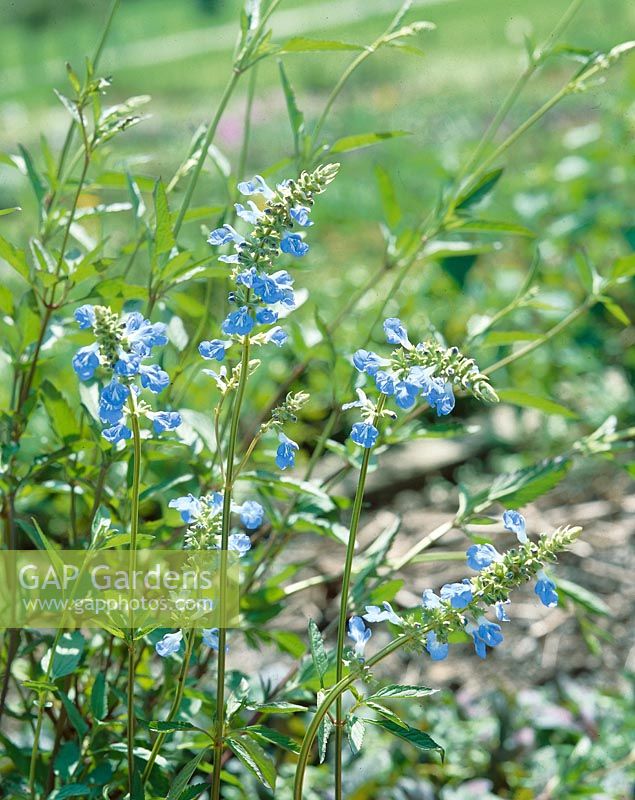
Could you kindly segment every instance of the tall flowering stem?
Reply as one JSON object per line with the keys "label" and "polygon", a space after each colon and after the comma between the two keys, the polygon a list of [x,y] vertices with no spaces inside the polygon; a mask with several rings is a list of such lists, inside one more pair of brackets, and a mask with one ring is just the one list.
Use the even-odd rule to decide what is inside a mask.
{"label": "tall flowering stem", "polygon": [[[343,677],[343,656],[346,631],[346,624],[351,575],[357,535],[365,490],[365,486],[372,449],[369,447],[364,449],[353,507],[348,539],[342,583],[338,625],[338,631],[336,655],[336,682],[339,684]],[[336,800],[341,800],[342,794],[342,760],[343,726],[342,697],[340,693],[336,700],[335,755],[335,794]],[[380,395],[374,420],[379,419],[385,403],[386,396]]]}
{"label": "tall flowering stem", "polygon": [[226,611],[226,595],[227,555],[229,543],[232,493],[234,477],[234,464],[240,414],[249,372],[249,364],[250,342],[248,335],[243,342],[240,375],[232,410],[226,463],[221,535],[220,589],[218,647],[216,707],[216,721],[214,741],[214,756],[211,800],[218,800],[220,796],[222,757],[224,742],[225,694],[226,641],[225,615]]}

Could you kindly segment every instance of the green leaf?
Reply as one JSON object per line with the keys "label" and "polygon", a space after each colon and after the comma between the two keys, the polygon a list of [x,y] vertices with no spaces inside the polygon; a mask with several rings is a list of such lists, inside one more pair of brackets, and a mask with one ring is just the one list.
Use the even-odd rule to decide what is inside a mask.
{"label": "green leaf", "polygon": [[[50,678],[54,681],[71,674],[75,671],[81,660],[85,644],[85,640],[79,631],[63,633],[56,647],[50,674]],[[42,661],[42,666],[45,671],[48,670],[48,664],[51,657],[52,650],[49,650]]]}
{"label": "green leaf", "polygon": [[366,706],[382,716],[400,727],[407,727],[407,724],[400,719],[397,714],[390,709],[378,703],[367,699],[365,702]]}
{"label": "green leaf", "polygon": [[239,474],[239,480],[247,480],[261,484],[274,489],[278,487],[290,491],[314,497],[320,500],[323,504],[322,511],[329,511],[335,509],[335,504],[328,494],[322,490],[319,486],[309,481],[305,481],[263,470],[256,470]]}
{"label": "green leaf", "polygon": [[571,599],[574,603],[583,607],[588,611],[595,614],[603,616],[612,616],[612,612],[609,606],[599,597],[596,594],[574,582],[558,577],[557,582],[557,588],[559,592]]}
{"label": "green leaf", "polygon": [[151,721],[148,725],[149,729],[156,732],[171,733],[187,730],[193,730],[198,729],[193,724],[183,721]]}
{"label": "green leaf", "polygon": [[0,235],[0,257],[5,261],[23,278],[29,282],[30,269],[26,257],[25,251],[15,247],[7,240]]}
{"label": "green leaf", "polygon": [[304,132],[304,116],[298,107],[295,93],[290,83],[284,68],[283,62],[279,59],[278,63],[280,78],[285,98],[294,141],[294,151],[297,157],[301,150],[300,146],[301,138]]}
{"label": "green leaf", "polygon": [[479,512],[485,510],[495,501],[502,501],[507,508],[516,509],[536,499],[552,489],[566,476],[571,466],[571,460],[563,456],[558,456],[538,463],[511,473],[503,474],[496,478],[488,491],[478,495],[473,500],[472,510]]}
{"label": "green leaf", "polygon": [[81,740],[88,732],[89,726],[82,717],[80,712],[64,691],[58,688],[58,693],[70,722],[73,727],[77,732]]}
{"label": "green leaf", "polygon": [[18,145],[19,149],[24,161],[28,177],[37,200],[40,211],[42,207],[42,201],[46,193],[46,188],[36,168],[28,150],[21,145]]}
{"label": "green leaf", "polygon": [[411,685],[393,684],[383,687],[368,697],[369,700],[393,698],[402,698],[425,697],[437,693],[439,690]]}
{"label": "green leaf", "polygon": [[199,764],[208,753],[210,749],[205,749],[201,751],[184,766],[172,782],[166,800],[180,800],[187,787],[187,785]]}
{"label": "green leaf", "polygon": [[486,334],[480,342],[480,346],[485,347],[495,347],[511,345],[519,341],[534,341],[541,338],[541,334],[518,330],[510,331],[493,331]]}
{"label": "green leaf", "polygon": [[50,800],[63,800],[67,798],[85,796],[91,795],[92,790],[87,784],[68,784],[50,795]]}
{"label": "green leaf", "polygon": [[[326,757],[327,746],[330,736],[334,729],[334,726],[330,718],[327,714],[322,720],[318,728],[318,732],[317,737],[318,745],[319,763],[323,763]],[[318,705],[319,703],[319,695],[318,697]]]}
{"label": "green leaf", "polygon": [[280,714],[289,714],[307,711],[304,706],[298,704],[282,701],[272,701],[268,702],[255,704],[250,704],[249,708],[259,713]]}
{"label": "green leaf", "polygon": [[52,382],[47,379],[42,383],[41,390],[41,395],[43,399],[43,403],[51,422],[52,427],[62,442],[65,442],[70,439],[77,436],[77,424],[75,415],[66,399]]}
{"label": "green leaf", "polygon": [[505,389],[501,390],[497,389],[498,395],[501,401],[519,406],[543,411],[548,414],[560,415],[572,419],[577,419],[578,415],[555,401],[514,389]]}
{"label": "green leaf", "polygon": [[437,743],[427,734],[419,730],[408,725],[404,727],[398,725],[386,719],[372,720],[367,721],[408,742],[420,750],[435,750],[439,752],[443,761],[445,752],[443,748]]}
{"label": "green leaf", "polygon": [[281,54],[296,53],[331,51],[360,51],[366,49],[361,45],[342,41],[313,39],[305,37],[294,37],[284,42],[278,52]]}
{"label": "green leaf", "polygon": [[8,215],[15,212],[22,211],[22,208],[18,206],[14,207],[11,207],[0,209],[0,216],[3,216]]}
{"label": "green leaf", "polygon": [[273,761],[261,747],[254,741],[245,737],[235,738],[230,736],[227,740],[228,745],[238,758],[256,777],[261,782],[269,789],[273,791],[275,787],[276,777],[276,769]]}
{"label": "green leaf", "polygon": [[258,742],[267,742],[272,743],[285,750],[294,754],[299,754],[300,750],[300,746],[290,737],[266,726],[260,725],[250,725],[244,731]]}
{"label": "green leaf", "polygon": [[350,714],[346,721],[346,730],[347,738],[353,754],[356,754],[361,751],[363,744],[366,727],[364,721],[360,718]]}
{"label": "green leaf", "polygon": [[630,327],[631,321],[625,311],[616,303],[609,298],[602,298],[601,302],[609,313],[625,326]]}
{"label": "green leaf", "polygon": [[411,135],[406,131],[397,130],[397,131],[378,132],[359,134],[344,137],[337,140],[331,145],[330,153],[342,153],[360,149],[371,146],[383,141],[399,137]]}
{"label": "green leaf", "polygon": [[390,229],[395,228],[399,222],[402,216],[401,209],[398,202],[394,185],[391,177],[387,170],[381,165],[375,166],[375,172],[381,200],[384,217]]}
{"label": "green leaf", "polygon": [[323,680],[327,673],[328,669],[328,657],[324,645],[323,639],[317,625],[313,619],[309,619],[308,628],[310,646],[313,662],[321,684],[323,687]]}
{"label": "green leaf", "polygon": [[464,210],[470,208],[484,199],[494,188],[500,179],[503,173],[503,168],[498,168],[489,171],[482,176],[464,192],[458,198],[455,205],[455,210]]}
{"label": "green leaf", "polygon": [[621,257],[616,260],[613,265],[610,274],[610,278],[612,281],[622,283],[627,281],[635,275],[635,252],[626,256]]}
{"label": "green leaf", "polygon": [[155,254],[158,255],[168,252],[175,246],[175,240],[173,235],[167,197],[164,185],[162,181],[158,179],[153,193],[156,219],[155,228]]}
{"label": "green leaf", "polygon": [[93,684],[91,695],[91,713],[96,720],[103,720],[107,714],[108,710],[107,695],[107,689],[105,675],[102,673],[98,673]]}
{"label": "green leaf", "polygon": [[528,228],[519,224],[502,221],[490,220],[479,220],[467,218],[448,225],[448,230],[460,230],[464,232],[502,234],[507,234],[531,238],[535,238],[536,234]]}

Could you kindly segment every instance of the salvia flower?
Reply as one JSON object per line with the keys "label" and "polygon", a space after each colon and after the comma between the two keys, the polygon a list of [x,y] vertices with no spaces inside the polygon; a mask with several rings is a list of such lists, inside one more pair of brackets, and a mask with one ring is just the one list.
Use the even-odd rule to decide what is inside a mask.
{"label": "salvia flower", "polygon": [[228,544],[228,549],[237,552],[241,558],[251,549],[251,541],[247,535],[242,533],[234,533],[229,535]]}
{"label": "salvia flower", "polygon": [[[219,649],[219,628],[211,628],[209,629],[202,629],[202,640],[204,644],[213,650],[218,651]],[[226,653],[229,649],[229,645],[226,645],[225,647]]]}
{"label": "salvia flower", "polygon": [[467,551],[467,563],[470,568],[478,571],[489,566],[495,561],[500,560],[501,557],[496,548],[489,544],[471,545]]}
{"label": "salvia flower", "polygon": [[535,592],[544,606],[548,607],[554,607],[558,605],[559,597],[556,588],[555,582],[548,578],[544,571],[541,570],[537,575],[538,579],[535,588]]}
{"label": "salvia flower", "polygon": [[254,530],[261,526],[264,518],[264,509],[257,501],[245,501],[242,505],[233,507],[233,510],[239,514],[241,521],[246,528],[250,530]]}
{"label": "salvia flower", "polygon": [[363,660],[365,647],[372,634],[372,630],[366,627],[363,619],[357,615],[350,618],[348,625],[348,635],[354,642],[354,654],[358,659]]}
{"label": "salvia flower", "polygon": [[491,622],[482,617],[475,623],[470,621],[466,626],[466,632],[472,636],[476,654],[482,659],[486,658],[488,646],[492,648],[496,647],[503,641],[503,637],[500,626],[496,623]]}
{"label": "salvia flower", "polygon": [[155,649],[158,655],[162,657],[166,657],[176,653],[179,651],[183,637],[182,630],[176,631],[178,632],[165,634],[162,639],[155,644]]}
{"label": "salvia flower", "polygon": [[358,422],[353,425],[350,436],[352,441],[362,447],[369,449],[373,447],[377,440],[379,433],[378,429],[373,424],[365,422]]}
{"label": "salvia flower", "polygon": [[452,608],[457,609],[463,609],[473,600],[472,586],[470,581],[466,579],[463,582],[446,584],[441,587],[440,595],[442,600],[448,601]]}
{"label": "salvia flower", "polygon": [[526,521],[522,514],[513,510],[506,510],[503,515],[503,523],[506,530],[516,534],[519,543],[524,544],[528,541],[526,530]]}
{"label": "salvia flower", "polygon": [[443,660],[448,656],[449,650],[449,643],[441,641],[439,637],[435,631],[429,631],[426,637],[425,647],[433,661],[438,661]]}
{"label": "salvia flower", "polygon": [[366,613],[362,616],[367,622],[374,623],[385,621],[391,622],[392,624],[399,625],[403,624],[401,619],[394,611],[390,603],[384,601],[381,608],[377,606],[365,606]]}
{"label": "salvia flower", "polygon": [[383,322],[383,327],[388,344],[399,345],[407,349],[411,349],[412,345],[408,338],[407,330],[399,318],[388,318]]}
{"label": "salvia flower", "polygon": [[81,348],[72,359],[73,368],[83,382],[92,379],[98,371],[109,379],[100,391],[98,410],[100,420],[106,426],[102,432],[103,437],[112,444],[132,438],[132,432],[124,417],[132,413],[152,421],[156,433],[174,429],[181,424],[181,416],[176,412],[156,412],[144,401],[140,399],[141,388],[147,389],[154,394],[160,394],[170,383],[168,373],[155,363],[144,363],[152,354],[153,349],[167,344],[166,326],[162,323],[153,323],[137,311],[119,316],[108,307],[85,304],[76,310],[75,318],[82,330],[92,328],[96,341],[92,344]]}
{"label": "salvia flower", "polygon": [[279,444],[276,453],[275,464],[282,470],[294,467],[295,463],[295,454],[299,448],[298,444],[285,435],[283,432],[279,432],[278,436]]}
{"label": "salvia flower", "polygon": [[198,346],[199,354],[205,359],[210,360],[214,360],[221,362],[224,360],[226,351],[230,348],[233,342],[230,340],[225,340],[216,339],[209,341],[202,341]]}
{"label": "salvia flower", "polygon": [[[185,538],[186,547],[193,549],[214,549],[218,547],[220,540],[224,499],[222,492],[214,492],[198,498],[191,494],[173,499],[168,503],[170,508],[175,508],[188,528]],[[261,526],[264,520],[264,509],[260,503],[250,500],[240,504],[232,500],[231,505],[231,512],[238,515],[241,522],[247,530],[254,530]],[[246,535],[236,532],[230,547],[243,555],[251,546]]]}

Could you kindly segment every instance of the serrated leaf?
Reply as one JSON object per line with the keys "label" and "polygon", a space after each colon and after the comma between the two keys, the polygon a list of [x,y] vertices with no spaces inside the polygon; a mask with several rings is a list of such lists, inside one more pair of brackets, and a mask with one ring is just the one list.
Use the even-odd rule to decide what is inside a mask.
{"label": "serrated leaf", "polygon": [[368,697],[369,700],[395,698],[402,698],[425,697],[437,693],[438,689],[433,689],[426,687],[421,687],[412,685],[392,684],[381,688]]}
{"label": "serrated leaf", "polygon": [[276,777],[276,769],[273,761],[261,747],[254,741],[245,737],[235,738],[230,736],[227,740],[228,745],[238,758],[256,777],[261,782],[269,789],[273,791],[275,787]]}
{"label": "serrated leaf", "polygon": [[149,730],[164,733],[172,733],[187,730],[197,730],[196,726],[188,722],[182,721],[155,721],[150,722],[148,725]]}
{"label": "serrated leaf", "polygon": [[407,724],[400,719],[397,714],[390,709],[369,699],[365,700],[365,705],[369,708],[373,710],[381,716],[391,721],[400,727],[407,727]]}
{"label": "serrated leaf", "polygon": [[322,720],[318,728],[317,741],[318,739],[318,747],[319,763],[323,763],[326,757],[327,745],[331,734],[334,729],[334,726],[329,716],[327,714]]}
{"label": "serrated leaf", "polygon": [[[85,644],[85,640],[79,631],[63,632],[56,647],[52,665],[50,672],[50,678],[54,681],[71,674],[75,671],[81,660]],[[42,667],[46,672],[53,650],[49,650],[42,660]]]}
{"label": "serrated leaf", "polygon": [[276,730],[263,725],[251,725],[244,730],[258,742],[266,742],[274,744],[283,749],[294,754],[299,754],[300,750],[300,746],[290,737],[283,734]]}
{"label": "serrated leaf", "polygon": [[88,732],[89,726],[82,717],[80,712],[64,691],[58,688],[58,693],[70,722],[73,727],[77,732],[81,740]]}
{"label": "serrated leaf", "polygon": [[166,800],[181,800],[183,793],[186,791],[187,785],[203,758],[207,756],[209,750],[207,749],[201,751],[184,766],[177,775],[172,782]]}
{"label": "serrated leaf", "polygon": [[167,197],[164,185],[162,181],[158,179],[153,193],[154,199],[156,221],[155,226],[155,254],[158,255],[168,252],[175,246],[175,242],[172,229]]}
{"label": "serrated leaf", "polygon": [[343,153],[368,147],[390,139],[411,135],[406,131],[396,130],[398,131],[377,132],[371,133],[357,134],[340,138],[333,143],[330,148],[330,153]]}
{"label": "serrated leaf", "polygon": [[249,708],[259,713],[282,714],[289,714],[307,711],[304,706],[298,704],[282,701],[272,701],[268,702],[255,704],[250,704]]}
{"label": "serrated leaf", "polygon": [[30,269],[26,257],[25,251],[15,247],[7,240],[0,235],[0,257],[5,261],[23,278],[29,282]]}
{"label": "serrated leaf", "polygon": [[397,725],[391,721],[386,719],[380,719],[370,720],[367,721],[408,742],[420,750],[435,750],[439,752],[443,761],[445,752],[444,749],[427,734],[419,730],[408,725],[404,727]]}
{"label": "serrated leaf", "polygon": [[346,721],[346,730],[347,738],[353,754],[356,754],[360,752],[362,748],[366,729],[364,720],[351,714]]}
{"label": "serrated leaf", "polygon": [[309,640],[312,657],[315,668],[320,680],[321,685],[323,685],[323,680],[328,670],[328,659],[322,636],[315,621],[310,619],[308,625]]}
{"label": "serrated leaf", "polygon": [[486,173],[482,176],[459,196],[455,205],[455,210],[465,210],[470,208],[483,200],[494,188],[500,179],[503,173],[503,168],[496,168]]}
{"label": "serrated leaf", "polygon": [[549,414],[560,415],[572,419],[577,419],[579,416],[569,409],[556,402],[549,399],[514,389],[497,389],[498,395],[501,401],[514,405],[539,410]]}
{"label": "serrated leaf", "polygon": [[486,509],[495,501],[501,501],[508,509],[516,509],[536,499],[552,489],[565,477],[571,466],[571,460],[563,456],[559,456],[519,470],[514,472],[501,475],[495,479],[489,490],[478,495],[473,500],[472,510],[479,512]]}

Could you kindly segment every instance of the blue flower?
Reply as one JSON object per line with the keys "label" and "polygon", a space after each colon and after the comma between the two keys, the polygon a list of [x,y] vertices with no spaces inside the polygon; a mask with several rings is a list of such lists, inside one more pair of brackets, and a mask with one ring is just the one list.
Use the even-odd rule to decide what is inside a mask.
{"label": "blue flower", "polygon": [[278,319],[278,313],[268,308],[260,308],[256,313],[256,320],[258,324],[265,325],[271,324],[275,323]]}
{"label": "blue flower", "polygon": [[113,445],[121,441],[132,438],[132,431],[126,426],[122,424],[117,424],[103,430],[102,431],[102,436]]}
{"label": "blue flower", "polygon": [[291,308],[295,306],[295,298],[292,290],[293,280],[286,270],[282,270],[270,275],[264,273],[260,273],[253,277],[251,281],[254,292],[265,303],[270,305],[278,302],[282,302]]}
{"label": "blue flower", "polygon": [[176,631],[178,632],[165,634],[164,637],[155,644],[155,650],[159,656],[164,657],[177,653],[180,649],[183,636],[182,631]]}
{"label": "blue flower", "polygon": [[373,447],[377,440],[379,432],[375,426],[369,423],[363,422],[358,422],[353,425],[350,436],[351,440],[355,443],[363,447],[368,449]]}
{"label": "blue flower", "polygon": [[441,598],[431,589],[425,589],[422,595],[422,605],[424,609],[430,610],[437,609],[441,607]]}
{"label": "blue flower", "polygon": [[301,234],[285,232],[282,237],[280,244],[280,249],[285,253],[298,257],[304,256],[309,251],[309,246],[302,239]]}
{"label": "blue flower", "polygon": [[511,601],[509,599],[497,602],[495,606],[495,612],[497,619],[501,622],[509,622],[510,620],[505,609],[505,605],[509,605]]}
{"label": "blue flower", "polygon": [[230,348],[233,342],[229,340],[223,340],[216,339],[209,341],[202,341],[199,345],[198,350],[200,355],[207,360],[214,359],[221,363],[224,359],[226,350]]}
{"label": "blue flower", "polygon": [[236,506],[235,510],[239,513],[241,521],[246,528],[250,530],[254,530],[261,526],[264,516],[264,509],[257,501],[246,501],[240,506]]}
{"label": "blue flower", "polygon": [[559,597],[556,588],[555,582],[548,578],[542,570],[537,574],[538,580],[535,587],[535,592],[544,606],[548,607],[554,607],[558,605]]}
{"label": "blue flower", "polygon": [[108,423],[112,425],[119,423],[123,415],[123,407],[129,394],[129,388],[125,385],[113,379],[102,391],[99,404],[99,416],[102,423]]}
{"label": "blue flower", "polygon": [[237,285],[243,285],[248,288],[253,288],[254,282],[258,277],[258,273],[256,268],[252,266],[248,269],[244,270],[236,275],[235,281]]}
{"label": "blue flower", "polygon": [[469,547],[466,554],[468,566],[472,569],[478,571],[489,566],[494,562],[500,560],[501,557],[497,550],[490,544],[486,544],[478,545],[476,544]]}
{"label": "blue flower", "polygon": [[[202,637],[203,643],[212,649],[218,651],[219,647],[219,628],[212,628],[210,629],[202,629]],[[225,649],[227,653],[230,646],[226,645]]]}
{"label": "blue flower", "polygon": [[281,431],[278,436],[279,444],[276,453],[275,463],[282,471],[289,467],[294,467],[295,463],[295,453],[299,448],[298,444],[289,438]]}
{"label": "blue flower", "polygon": [[398,406],[403,409],[411,408],[414,404],[419,391],[418,387],[403,380],[395,384],[395,401]]}
{"label": "blue flower", "polygon": [[141,364],[141,356],[133,353],[127,353],[122,350],[119,353],[119,358],[114,367],[116,374],[117,374],[123,377],[132,377],[138,374]]}
{"label": "blue flower", "polygon": [[407,349],[411,349],[412,345],[409,340],[406,329],[401,321],[397,318],[388,318],[383,322],[383,327],[388,344],[400,345]]}
{"label": "blue flower", "polygon": [[247,201],[249,209],[245,208],[245,206],[239,203],[234,204],[237,216],[244,220],[250,224],[255,225],[263,215],[263,213],[252,200]]}
{"label": "blue flower", "polygon": [[288,339],[288,333],[281,328],[280,326],[276,326],[270,330],[265,334],[265,341],[272,343],[278,347],[282,347]]}
{"label": "blue flower", "polygon": [[383,605],[383,610],[377,606],[366,606],[365,609],[367,613],[363,615],[363,619],[371,623],[378,623],[384,621],[388,621],[399,626],[403,625],[401,618],[393,611],[391,604],[384,600]]}
{"label": "blue flower", "polygon": [[173,430],[182,424],[182,417],[178,412],[170,411],[160,411],[158,412],[154,412],[153,419],[153,426],[156,433],[161,433],[167,430]]}
{"label": "blue flower", "polygon": [[375,381],[377,389],[383,394],[391,397],[395,392],[395,383],[392,375],[386,371],[380,370],[375,373]]}
{"label": "blue flower", "polygon": [[132,312],[125,317],[124,322],[124,335],[127,340],[132,352],[142,357],[150,355],[152,348],[156,346],[162,346],[168,343],[168,339],[166,333],[166,327],[164,323],[152,323],[146,319],[138,312]]}
{"label": "blue flower", "polygon": [[244,237],[239,234],[231,225],[226,224],[219,228],[214,230],[208,235],[207,243],[213,246],[218,246],[225,245],[231,242],[238,244],[244,241]]}
{"label": "blue flower", "polygon": [[448,415],[455,408],[455,399],[452,387],[450,383],[445,383],[439,379],[435,379],[430,382],[429,389],[425,392],[425,397],[430,407],[435,409],[438,416]]}
{"label": "blue flower", "polygon": [[268,186],[262,176],[257,175],[249,181],[240,182],[237,186],[239,192],[244,195],[248,196],[260,194],[267,200],[273,199],[275,193]]}
{"label": "blue flower", "polygon": [[144,388],[147,388],[154,393],[157,394],[164,390],[169,385],[170,381],[168,373],[155,364],[151,365],[140,365],[139,370],[141,383]]}
{"label": "blue flower", "polygon": [[100,364],[98,353],[99,353],[99,345],[96,343],[80,348],[74,356],[72,360],[72,365],[75,372],[82,381],[86,381],[93,377],[94,373]]}
{"label": "blue flower", "polygon": [[469,580],[466,582],[445,584],[441,589],[440,594],[442,599],[450,602],[451,607],[459,610],[464,608],[473,600],[472,588]]}
{"label": "blue flower", "polygon": [[447,657],[449,650],[449,643],[440,641],[438,635],[433,631],[429,631],[426,636],[426,643],[425,647],[433,661],[439,661],[443,660]]}
{"label": "blue flower", "polygon": [[249,334],[253,328],[255,324],[254,320],[249,313],[248,306],[243,306],[238,310],[230,313],[222,324],[222,331],[227,335],[235,334],[245,336]]}
{"label": "blue flower", "polygon": [[300,206],[290,210],[290,216],[296,223],[302,227],[309,227],[314,224],[309,217],[310,209],[304,206]]}
{"label": "blue flower", "polygon": [[382,359],[379,355],[371,351],[360,349],[355,352],[353,356],[353,364],[358,371],[370,375],[375,375],[383,364],[389,363],[386,359]]}
{"label": "blue flower", "polygon": [[234,533],[229,536],[228,543],[228,548],[229,550],[238,552],[240,557],[244,556],[251,548],[251,542],[248,535],[241,533]]}
{"label": "blue flower", "polygon": [[348,636],[355,641],[354,651],[355,655],[358,659],[363,660],[364,656],[364,652],[366,644],[372,635],[372,630],[366,626],[362,618],[358,616],[354,616],[350,618],[348,625]]}
{"label": "blue flower", "polygon": [[407,382],[417,387],[426,395],[430,391],[433,371],[433,367],[427,367],[415,366],[410,368],[406,378]]}
{"label": "blue flower", "polygon": [[519,512],[512,510],[506,510],[503,515],[503,522],[505,529],[516,534],[519,543],[523,544],[528,541],[528,537],[526,533],[526,520]]}
{"label": "blue flower", "polygon": [[201,505],[200,500],[196,498],[190,493],[186,496],[179,497],[171,500],[168,505],[171,508],[175,508],[180,514],[183,521],[187,524],[189,524],[194,521],[201,511]]}
{"label": "blue flower", "polygon": [[93,326],[95,322],[95,315],[94,306],[89,304],[85,304],[75,310],[74,315],[76,321],[78,322],[80,329],[86,329]]}
{"label": "blue flower", "polygon": [[476,654],[482,659],[486,658],[487,652],[487,646],[492,647],[497,647],[503,640],[500,624],[490,622],[483,617],[480,617],[477,624],[470,622],[466,625],[466,631],[472,636]]}

